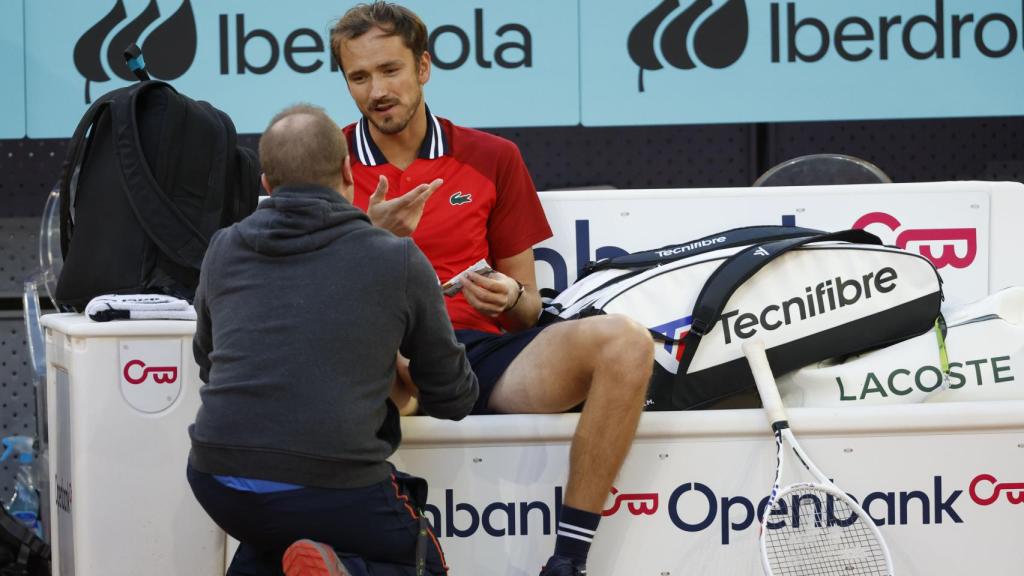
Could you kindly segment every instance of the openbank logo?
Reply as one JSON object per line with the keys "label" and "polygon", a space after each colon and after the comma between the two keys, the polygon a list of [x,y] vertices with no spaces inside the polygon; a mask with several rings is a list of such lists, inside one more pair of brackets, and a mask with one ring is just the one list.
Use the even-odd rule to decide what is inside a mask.
{"label": "openbank logo", "polygon": [[145,9],[126,24],[121,24],[129,18],[123,0],[118,0],[111,10],[83,34],[76,43],[73,57],[76,68],[85,80],[84,94],[86,105],[92,102],[90,87],[91,82],[105,82],[111,79],[108,71],[125,81],[134,81],[135,77],[124,60],[123,53],[126,47],[134,43],[141,46],[148,71],[152,77],[164,80],[173,80],[184,74],[191,66],[196,55],[197,41],[196,23],[190,0],[184,0],[178,9],[152,30],[140,44],[141,34],[162,17],[156,0],[150,0]]}
{"label": "openbank logo", "polygon": [[[625,494],[613,488],[613,501],[601,515],[628,517],[629,521],[642,522],[667,515],[674,528],[686,533],[716,532],[721,545],[728,547],[742,531],[759,529],[767,509],[768,496],[751,498],[746,495],[724,492],[712,485],[690,480],[670,489]],[[438,537],[467,538],[486,535],[495,538],[551,534],[556,531],[563,498],[563,487],[555,486],[549,497],[536,500],[478,502],[465,502],[453,488],[445,489],[442,503],[425,505],[424,514]],[[951,487],[942,475],[933,475],[930,481],[900,490],[879,490],[850,496],[859,503],[876,526],[923,526],[966,523],[963,514],[968,505],[960,500],[965,490]],[[823,503],[817,496],[793,494],[770,512],[769,529],[784,529],[788,526],[797,526],[806,515],[801,510],[813,507],[813,516],[844,528],[857,519],[855,514],[840,516],[830,495]],[[1024,483],[1000,482],[992,475],[982,474],[970,481],[969,496],[978,506],[1009,506],[1024,503]]]}
{"label": "openbank logo", "polygon": [[[627,45],[630,57],[638,67],[638,92],[644,92],[643,75],[644,70],[656,71],[663,68],[662,61],[678,69],[691,70],[701,64],[710,68],[721,69],[732,65],[740,58],[746,49],[749,33],[749,20],[745,0],[730,0],[714,8],[711,0],[696,0],[684,8],[678,0],[663,0],[635,25],[629,34]],[[692,55],[690,48],[691,42],[693,47]]]}

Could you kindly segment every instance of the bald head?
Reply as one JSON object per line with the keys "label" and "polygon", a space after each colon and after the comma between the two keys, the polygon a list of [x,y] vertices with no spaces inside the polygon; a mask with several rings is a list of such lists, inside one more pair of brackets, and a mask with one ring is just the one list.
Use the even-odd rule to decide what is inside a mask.
{"label": "bald head", "polygon": [[259,145],[260,160],[270,192],[281,186],[320,186],[340,190],[350,178],[346,173],[345,164],[347,145],[342,131],[322,108],[306,104],[300,104],[286,109],[275,116],[262,136]]}

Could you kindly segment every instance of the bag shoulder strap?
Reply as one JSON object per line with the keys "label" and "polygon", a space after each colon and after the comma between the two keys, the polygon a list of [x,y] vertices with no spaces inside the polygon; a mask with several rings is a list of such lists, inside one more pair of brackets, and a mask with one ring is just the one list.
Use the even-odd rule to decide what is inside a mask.
{"label": "bag shoulder strap", "polygon": [[694,347],[697,341],[711,329],[735,290],[763,267],[780,256],[792,250],[811,243],[834,241],[875,245],[882,245],[881,239],[865,230],[853,229],[843,231],[791,238],[751,246],[729,257],[712,273],[699,294],[694,308],[692,325],[687,338],[692,340],[687,345],[688,349]]}
{"label": "bag shoulder strap", "polygon": [[261,189],[261,183],[259,178],[260,168],[258,157],[255,151],[243,146],[236,146],[236,152],[237,174],[233,174],[233,183],[227,188],[232,191],[233,200],[231,204],[233,209],[228,216],[230,221],[222,220],[221,227],[238,221],[252,213],[256,209]]}
{"label": "bag shoulder strap", "polygon": [[669,245],[659,248],[600,260],[586,265],[579,275],[580,279],[596,271],[612,268],[640,268],[651,267],[717,250],[789,238],[822,235],[825,231],[792,226],[779,226],[764,225],[730,229],[684,243]]}
{"label": "bag shoulder strap", "polygon": [[114,123],[114,146],[120,169],[122,186],[127,199],[141,226],[150,238],[170,260],[182,266],[199,269],[209,241],[181,212],[156,181],[141,148],[137,119],[137,108],[140,95],[146,91],[162,87],[173,91],[173,96],[168,98],[167,114],[172,117],[185,118],[185,103],[177,97],[178,93],[167,83],[156,81],[147,81],[137,85],[128,98],[119,98],[110,105]]}
{"label": "bag shoulder strap", "polygon": [[76,200],[79,171],[85,155],[88,150],[93,129],[100,117],[109,107],[112,101],[126,89],[122,89],[104,95],[93,102],[82,117],[73,134],[70,141],[70,146],[61,170],[59,191],[60,197],[60,224],[61,248],[62,256],[66,258],[70,244],[73,227],[71,215]]}
{"label": "bag shoulder strap", "polygon": [[[190,100],[186,103],[190,117],[200,118],[206,125],[213,127],[210,146],[201,153],[210,155],[212,161],[204,195],[202,216],[199,224],[201,232],[210,234],[223,226],[222,221],[224,211],[229,208],[233,201],[230,197],[231,183],[233,176],[229,159],[234,158],[237,136],[229,117],[208,102]],[[191,162],[191,156],[198,152],[185,149],[182,156]]]}

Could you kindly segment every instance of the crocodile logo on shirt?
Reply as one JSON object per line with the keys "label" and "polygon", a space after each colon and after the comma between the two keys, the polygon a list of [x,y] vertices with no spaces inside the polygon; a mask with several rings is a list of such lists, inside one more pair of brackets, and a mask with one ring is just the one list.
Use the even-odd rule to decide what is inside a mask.
{"label": "crocodile logo on shirt", "polygon": [[460,190],[451,196],[449,200],[451,205],[456,206],[472,202],[472,194],[463,194]]}

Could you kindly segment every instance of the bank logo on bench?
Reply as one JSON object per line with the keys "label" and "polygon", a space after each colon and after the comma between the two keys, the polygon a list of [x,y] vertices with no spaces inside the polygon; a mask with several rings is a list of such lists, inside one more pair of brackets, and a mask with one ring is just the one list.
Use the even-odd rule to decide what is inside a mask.
{"label": "bank logo on bench", "polygon": [[[614,488],[601,514],[613,522],[643,522],[666,516],[673,526],[680,531],[693,534],[714,530],[722,547],[740,540],[760,527],[767,509],[768,495],[733,494],[728,488],[698,481],[685,481],[674,487],[646,488],[642,491],[621,493]],[[442,499],[424,507],[424,513],[437,537],[464,539],[478,535],[500,538],[548,535],[555,533],[563,497],[563,487],[555,486],[548,496],[533,500],[467,500],[466,495],[451,488],[444,489]],[[932,526],[946,524],[964,524],[969,508],[960,499],[964,492],[962,488],[950,488],[950,480],[937,474],[901,490],[892,487],[852,494],[876,526]],[[771,516],[768,529],[784,529],[788,526],[797,526],[807,515],[801,511],[813,507],[814,517],[842,527],[851,524],[856,519],[855,515],[838,516],[831,495],[823,502],[813,496],[792,494]],[[1000,482],[992,475],[982,473],[970,482],[970,498],[979,506],[1009,506],[1024,503],[1024,483]]]}
{"label": "bank logo on bench", "polygon": [[[126,81],[136,80],[124,60],[123,52],[132,42],[141,46],[148,71],[152,77],[164,80],[173,80],[184,74],[191,66],[195,58],[197,46],[197,35],[195,19],[190,0],[185,0],[176,11],[150,32],[140,44],[141,34],[162,17],[156,0],[151,0],[143,11],[126,24],[122,25],[128,16],[123,0],[118,0],[111,10],[83,34],[76,43],[73,56],[76,68],[85,80],[84,94],[86,104],[92,103],[90,82],[105,82],[111,79],[104,61],[114,75]],[[103,48],[106,42],[105,55]]]}
{"label": "bank logo on bench", "polygon": [[740,58],[746,49],[749,33],[749,20],[745,0],[729,0],[713,9],[712,0],[697,0],[682,10],[679,0],[663,0],[635,25],[629,34],[627,45],[630,57],[638,67],[638,92],[644,92],[643,75],[644,70],[656,71],[663,68],[663,62],[678,69],[687,70],[696,68],[698,64],[717,69],[729,67]]}

